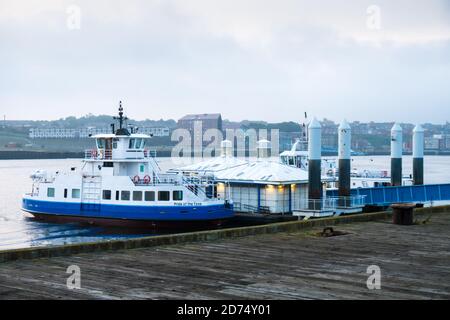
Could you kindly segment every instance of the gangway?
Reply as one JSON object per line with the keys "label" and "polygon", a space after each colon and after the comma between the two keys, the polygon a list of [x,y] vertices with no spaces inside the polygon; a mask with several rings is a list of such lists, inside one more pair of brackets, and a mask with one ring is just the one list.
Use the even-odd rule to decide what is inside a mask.
{"label": "gangway", "polygon": [[[357,188],[351,190],[351,195],[356,196],[365,196],[365,205],[372,205],[385,206],[394,203],[401,203],[414,202],[423,203],[435,201],[450,201],[450,184],[429,184],[427,185],[395,186],[378,187],[368,188]],[[338,196],[338,190],[327,190],[327,196],[332,197]]]}

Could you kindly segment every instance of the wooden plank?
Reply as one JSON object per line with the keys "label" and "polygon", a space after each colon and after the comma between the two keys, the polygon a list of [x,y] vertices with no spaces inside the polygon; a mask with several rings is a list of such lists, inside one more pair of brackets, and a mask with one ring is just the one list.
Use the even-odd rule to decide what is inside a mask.
{"label": "wooden plank", "polygon": [[[432,214],[429,223],[410,226],[393,225],[389,221],[363,222],[334,226],[334,228],[350,233],[343,236],[324,238],[315,235],[321,228],[298,232],[270,234],[210,242],[181,244],[110,252],[90,253],[46,259],[22,260],[0,264],[0,299],[230,299],[450,299],[450,214]],[[382,273],[382,290],[367,290],[367,267],[373,264],[379,265]],[[81,267],[81,290],[66,289],[67,267],[73,263]]]}

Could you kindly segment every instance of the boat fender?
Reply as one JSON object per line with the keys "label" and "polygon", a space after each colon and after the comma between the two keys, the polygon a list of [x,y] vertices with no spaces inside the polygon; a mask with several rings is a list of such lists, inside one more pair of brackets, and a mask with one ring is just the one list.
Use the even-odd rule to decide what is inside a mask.
{"label": "boat fender", "polygon": [[135,177],[134,175],[133,181],[134,183],[138,183],[140,180],[140,178],[137,174]]}
{"label": "boat fender", "polygon": [[143,179],[145,184],[149,184],[151,181],[151,179],[149,175],[145,175]]}

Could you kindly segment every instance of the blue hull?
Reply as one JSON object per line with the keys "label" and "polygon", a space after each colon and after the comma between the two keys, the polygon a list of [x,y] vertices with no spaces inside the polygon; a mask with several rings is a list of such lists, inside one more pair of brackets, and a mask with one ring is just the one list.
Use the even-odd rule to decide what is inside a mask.
{"label": "blue hull", "polygon": [[204,222],[223,221],[233,217],[233,210],[222,204],[218,205],[190,206],[148,206],[118,205],[102,204],[96,205],[78,204],[63,202],[55,202],[27,199],[23,199],[22,209],[40,218],[63,218],[64,221],[76,221],[93,223],[98,224],[99,221],[114,220],[120,224],[126,225],[128,222],[157,224],[159,222],[164,222],[165,224],[181,222]]}

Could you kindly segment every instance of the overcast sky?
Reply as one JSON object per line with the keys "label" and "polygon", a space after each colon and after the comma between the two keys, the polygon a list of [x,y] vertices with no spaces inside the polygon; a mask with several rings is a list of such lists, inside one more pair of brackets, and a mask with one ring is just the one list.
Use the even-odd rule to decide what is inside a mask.
{"label": "overcast sky", "polygon": [[[178,118],[187,113],[221,112],[224,118],[233,120],[256,119],[271,121],[301,121],[304,111],[321,118],[371,121],[436,122],[450,121],[450,0],[331,0],[327,1],[285,0],[29,0],[0,0],[0,113],[10,119],[54,119],[74,115],[115,113],[119,99],[123,100],[127,115],[136,119]],[[81,14],[78,20],[77,8]]]}

